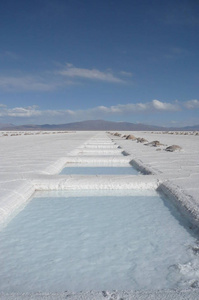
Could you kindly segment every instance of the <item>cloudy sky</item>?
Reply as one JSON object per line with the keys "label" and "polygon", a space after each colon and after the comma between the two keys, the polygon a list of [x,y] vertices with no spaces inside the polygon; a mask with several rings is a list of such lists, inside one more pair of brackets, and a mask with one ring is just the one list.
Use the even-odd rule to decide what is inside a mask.
{"label": "cloudy sky", "polygon": [[199,2],[194,0],[74,0],[2,0],[0,4],[0,123],[26,124],[65,123],[90,119],[99,119],[169,126],[179,126],[199,124]]}

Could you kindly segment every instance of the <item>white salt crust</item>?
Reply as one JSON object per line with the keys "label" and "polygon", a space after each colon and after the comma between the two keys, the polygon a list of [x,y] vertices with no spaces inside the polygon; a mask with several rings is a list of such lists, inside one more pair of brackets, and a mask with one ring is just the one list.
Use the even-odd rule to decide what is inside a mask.
{"label": "white salt crust", "polygon": [[[72,132],[74,133],[48,134],[38,134],[15,136],[0,136],[1,145],[0,150],[0,224],[5,224],[30,200],[36,190],[49,190],[106,189],[110,190],[121,189],[159,189],[169,196],[169,198],[178,208],[194,225],[199,226],[199,136],[189,134],[183,135],[143,132],[129,132],[137,137],[143,137],[149,141],[158,140],[166,146],[160,146],[158,152],[156,147],[149,147],[131,140],[127,140],[102,132]],[[188,290],[151,291],[137,292],[133,291],[91,292],[55,294],[0,294],[0,299],[122,299],[198,299],[198,289],[186,289]],[[92,164],[93,162],[103,165],[123,165],[130,163],[138,168],[145,174],[152,174],[147,176],[122,175],[108,176],[93,176],[57,175],[65,165],[73,163]],[[183,148],[180,152],[165,152],[164,147],[176,144]]]}

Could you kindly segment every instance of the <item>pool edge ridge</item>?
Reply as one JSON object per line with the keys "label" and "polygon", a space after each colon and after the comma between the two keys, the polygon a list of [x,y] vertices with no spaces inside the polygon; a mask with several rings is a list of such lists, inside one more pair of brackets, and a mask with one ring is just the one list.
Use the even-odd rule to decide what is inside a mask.
{"label": "pool edge ridge", "polygon": [[170,201],[175,205],[180,212],[192,225],[198,229],[199,229],[199,206],[198,204],[193,197],[187,194],[184,190],[180,188],[169,180],[168,180],[161,182],[157,189],[157,191],[161,192],[167,196]]}
{"label": "pool edge ridge", "polygon": [[9,221],[11,219],[12,219],[19,210],[26,205],[26,203],[30,201],[35,192],[35,186],[32,180],[26,179],[24,180],[20,180],[22,181],[18,188],[12,191],[12,190],[7,189],[7,195],[1,199],[0,216],[0,229],[6,225]]}
{"label": "pool edge ridge", "polygon": [[93,189],[97,190],[106,189],[110,190],[113,189],[124,189],[133,190],[138,189],[142,190],[151,189],[156,190],[160,183],[159,179],[154,175],[149,176],[127,175],[61,175],[63,176],[57,175],[40,175],[39,177],[32,179],[34,186],[36,191],[41,190],[60,190],[75,189],[79,190],[82,189],[86,189],[90,190]]}

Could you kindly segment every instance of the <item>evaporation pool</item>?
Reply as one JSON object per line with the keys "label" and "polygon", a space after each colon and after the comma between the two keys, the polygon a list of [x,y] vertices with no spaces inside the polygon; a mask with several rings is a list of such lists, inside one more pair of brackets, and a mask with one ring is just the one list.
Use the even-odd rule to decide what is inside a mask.
{"label": "evaporation pool", "polygon": [[191,234],[184,226],[179,214],[164,198],[154,191],[97,191],[43,192],[37,194],[22,211],[18,213],[0,233],[0,292],[53,292],[97,290],[132,290],[157,289],[196,286],[199,275],[196,236]]}
{"label": "evaporation pool", "polygon": [[96,166],[85,166],[87,165],[81,166],[81,165],[69,167],[70,166],[65,167],[60,173],[60,175],[72,175],[70,174],[77,175],[137,175],[141,173],[133,167],[130,164],[126,166],[102,166],[104,167]]}

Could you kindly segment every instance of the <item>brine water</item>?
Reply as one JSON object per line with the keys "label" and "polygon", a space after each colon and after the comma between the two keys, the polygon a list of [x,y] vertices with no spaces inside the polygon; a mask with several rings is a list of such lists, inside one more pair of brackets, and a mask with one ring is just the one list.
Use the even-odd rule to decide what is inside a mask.
{"label": "brine water", "polygon": [[0,291],[5,292],[53,292],[99,290],[146,290],[198,286],[199,270],[197,237],[183,220],[177,210],[169,204],[169,200],[154,191],[118,191],[43,192],[37,195],[28,203],[26,207],[17,214],[0,233]]}
{"label": "brine water", "polygon": [[102,167],[94,166],[86,166],[70,167],[66,167],[61,171],[60,175],[72,175],[70,174],[77,175],[138,175],[139,173],[139,171],[134,168],[134,167],[130,165],[128,166],[106,166]]}

